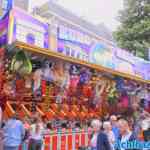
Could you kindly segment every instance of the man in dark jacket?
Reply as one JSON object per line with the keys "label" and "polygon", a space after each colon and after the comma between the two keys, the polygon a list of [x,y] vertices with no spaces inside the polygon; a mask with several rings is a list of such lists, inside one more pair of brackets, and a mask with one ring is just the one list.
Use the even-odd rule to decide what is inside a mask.
{"label": "man in dark jacket", "polygon": [[102,126],[102,122],[100,120],[94,119],[96,120],[93,120],[91,124],[93,132],[91,140],[91,146],[92,150],[111,150],[111,149],[108,139],[107,135],[101,130]]}
{"label": "man in dark jacket", "polygon": [[108,139],[107,135],[101,131],[100,132],[97,139],[97,150],[111,150],[111,149]]}
{"label": "man in dark jacket", "polygon": [[[127,145],[122,143],[128,143],[133,142],[137,139],[135,133],[130,130],[129,127],[128,122],[126,120],[122,119],[121,118],[118,122],[119,130],[120,130],[120,134],[119,141],[117,141],[117,142],[121,143],[117,145],[116,149],[119,150],[135,150],[135,149],[137,150],[137,148],[127,147]],[[125,147],[122,147],[122,145],[125,145]],[[133,146],[133,144],[131,145],[130,143],[130,146]],[[120,144],[121,146],[121,147],[119,146]]]}

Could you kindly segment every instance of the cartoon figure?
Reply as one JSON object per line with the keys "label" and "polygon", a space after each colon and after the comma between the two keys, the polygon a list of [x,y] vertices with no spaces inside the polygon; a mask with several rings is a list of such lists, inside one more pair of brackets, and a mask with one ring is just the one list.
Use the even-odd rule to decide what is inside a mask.
{"label": "cartoon figure", "polygon": [[33,83],[34,81],[33,86],[33,92],[35,92],[40,89],[41,85],[42,77],[43,74],[42,69],[37,69],[33,74]]}
{"label": "cartoon figure", "polygon": [[54,80],[54,74],[52,70],[53,66],[53,65],[54,64],[49,61],[45,61],[44,66],[42,69],[43,75],[42,74],[42,79],[48,82],[53,82]]}

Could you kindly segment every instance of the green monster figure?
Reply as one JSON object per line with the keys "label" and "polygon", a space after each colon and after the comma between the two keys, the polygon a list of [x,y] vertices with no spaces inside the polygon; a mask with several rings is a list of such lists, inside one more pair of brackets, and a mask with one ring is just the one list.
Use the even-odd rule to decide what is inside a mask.
{"label": "green monster figure", "polygon": [[113,83],[112,87],[111,87],[109,92],[108,95],[108,100],[109,104],[116,104],[118,96],[118,95],[116,87],[116,83]]}

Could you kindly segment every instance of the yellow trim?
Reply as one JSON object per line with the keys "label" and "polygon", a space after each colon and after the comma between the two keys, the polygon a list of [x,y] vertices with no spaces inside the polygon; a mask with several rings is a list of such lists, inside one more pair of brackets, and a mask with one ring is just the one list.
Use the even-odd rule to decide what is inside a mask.
{"label": "yellow trim", "polygon": [[7,108],[5,109],[7,109],[9,114],[11,113],[11,115],[15,113],[15,112],[9,102],[7,102],[6,105]]}
{"label": "yellow trim", "polygon": [[8,42],[10,45],[13,41],[13,33],[14,23],[14,19],[13,12],[12,9],[9,15],[9,19],[8,32]]}
{"label": "yellow trim", "polygon": [[122,72],[116,71],[112,69],[108,68],[98,65],[86,62],[87,61],[83,61],[70,57],[66,56],[60,53],[55,52],[48,49],[41,48],[31,45],[21,42],[18,42],[18,41],[14,43],[16,47],[17,48],[22,49],[26,51],[32,52],[44,55],[50,57],[52,57],[63,60],[74,63],[86,66],[87,67],[94,69],[101,72],[105,72],[115,75],[123,77],[129,79],[143,83],[150,84],[150,80],[145,80],[139,77],[132,75],[127,74]]}

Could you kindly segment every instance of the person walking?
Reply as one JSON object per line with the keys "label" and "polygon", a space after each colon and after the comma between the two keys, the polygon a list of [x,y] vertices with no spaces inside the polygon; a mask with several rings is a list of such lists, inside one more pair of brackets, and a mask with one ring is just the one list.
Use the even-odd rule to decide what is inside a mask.
{"label": "person walking", "polygon": [[42,122],[41,119],[42,118],[35,118],[33,124],[31,125],[30,132],[29,148],[29,150],[42,150],[43,142],[44,127]]}
{"label": "person walking", "polygon": [[[129,125],[127,121],[123,119],[120,119],[118,122],[118,124],[120,132],[120,137],[119,138],[121,143],[126,143],[127,142],[136,140],[135,134],[130,130]],[[124,147],[118,147],[119,146],[117,143],[117,148],[117,149],[121,150],[119,149],[123,150],[127,150],[132,148]],[[134,148],[131,150],[136,150]]]}
{"label": "person walking", "polygon": [[23,123],[25,130],[25,134],[22,145],[22,150],[28,150],[29,137],[30,133],[30,125],[29,118],[27,116],[23,119]]}
{"label": "person walking", "polygon": [[106,134],[108,138],[111,148],[111,150],[114,150],[115,138],[114,134],[112,130],[111,123],[109,121],[105,121],[103,124],[104,131]]}
{"label": "person walking", "polygon": [[91,141],[90,145],[92,150],[111,150],[111,149],[108,139],[107,135],[101,130],[102,124],[102,122],[98,120],[93,120],[91,124],[93,132],[91,139]]}
{"label": "person walking", "polygon": [[118,126],[117,117],[115,115],[111,115],[113,116],[110,116],[110,120],[112,128],[113,134],[114,132],[115,140],[116,142],[119,138],[119,134],[120,135]]}
{"label": "person walking", "polygon": [[23,139],[25,134],[25,130],[23,124],[19,119],[19,117],[17,113],[15,113],[6,123],[5,127],[4,128],[4,150],[18,150],[20,145],[21,145]]}

